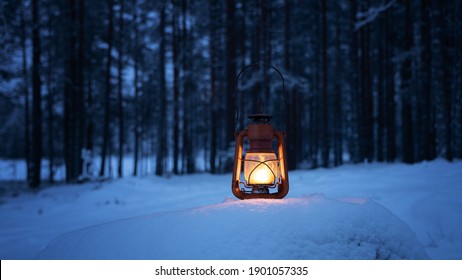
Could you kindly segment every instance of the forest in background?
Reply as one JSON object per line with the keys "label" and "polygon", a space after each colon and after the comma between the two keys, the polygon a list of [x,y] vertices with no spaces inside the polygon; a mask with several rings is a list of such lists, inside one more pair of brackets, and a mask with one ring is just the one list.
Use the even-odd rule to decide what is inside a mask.
{"label": "forest in background", "polygon": [[[398,162],[413,163],[442,157],[450,161],[462,157],[462,1],[398,0],[343,0],[339,1],[265,0],[178,0],[156,1],[138,0],[64,1],[42,0],[1,0],[0,10],[0,157],[26,159],[29,186],[37,188],[43,180],[52,183],[57,166],[65,165],[67,182],[74,182],[91,167],[84,164],[82,152],[101,159],[99,166],[93,166],[100,176],[108,176],[108,157],[118,157],[117,175],[123,176],[123,158],[133,157],[132,174],[153,173],[160,175],[206,172],[216,173],[231,172],[235,127],[245,127],[245,115],[253,111],[260,96],[267,111],[275,116],[275,127],[285,130],[290,169],[332,167],[347,163],[372,162]],[[245,73],[240,79],[239,98],[235,103],[236,77],[241,68],[256,62],[274,65],[285,77],[285,93],[275,72],[261,67]],[[41,160],[48,160],[49,178],[40,178]],[[140,170],[139,165],[144,160],[155,160],[151,170]],[[235,120],[236,104],[242,117]]]}

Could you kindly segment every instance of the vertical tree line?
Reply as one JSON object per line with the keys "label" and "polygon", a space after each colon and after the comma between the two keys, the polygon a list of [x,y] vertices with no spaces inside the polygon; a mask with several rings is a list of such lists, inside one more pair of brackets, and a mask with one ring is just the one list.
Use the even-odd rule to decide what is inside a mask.
{"label": "vertical tree line", "polygon": [[[26,159],[30,187],[37,188],[46,173],[49,183],[54,182],[57,169],[64,167],[67,182],[85,180],[98,175],[103,177],[154,174],[161,176],[207,171],[213,173],[230,172],[235,126],[245,128],[247,115],[257,111],[273,114],[275,127],[285,129],[290,169],[328,167],[349,163],[380,161],[413,163],[442,157],[450,161],[462,158],[462,102],[461,3],[420,0],[316,1],[286,0],[282,1],[242,0],[213,1],[171,0],[167,1],[123,0],[88,1],[6,0],[1,3],[0,94],[0,137],[5,140],[0,149],[0,157]],[[242,75],[238,88],[239,100],[235,99],[236,75],[245,65],[260,62],[276,66],[284,76],[287,87],[283,93],[278,75],[271,70],[257,67]],[[239,110],[239,119],[235,119],[236,105]]]}

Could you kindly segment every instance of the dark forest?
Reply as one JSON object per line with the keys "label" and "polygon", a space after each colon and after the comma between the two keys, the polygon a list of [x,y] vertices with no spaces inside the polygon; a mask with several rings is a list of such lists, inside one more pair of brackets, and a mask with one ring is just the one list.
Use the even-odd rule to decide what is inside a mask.
{"label": "dark forest", "polygon": [[[32,188],[57,181],[55,174],[57,167],[65,166],[65,182],[76,182],[87,176],[134,176],[154,173],[160,176],[201,172],[220,173],[231,172],[236,128],[246,126],[246,117],[256,106],[258,96],[262,97],[266,111],[274,116],[276,127],[285,128],[289,169],[329,168],[345,164],[369,162],[402,162],[410,164],[442,158],[451,161],[462,158],[462,1],[398,0],[343,0],[339,1],[265,0],[180,0],[158,1],[134,0],[72,0],[64,1],[42,0],[1,0],[0,8],[0,158],[24,159],[27,163],[27,181]],[[239,80],[239,100],[235,100],[237,75],[245,66],[257,62],[275,66],[285,76],[284,92],[278,74],[262,66],[245,73]],[[41,176],[43,167],[49,169],[46,177]],[[234,118],[237,108],[241,118]]]}

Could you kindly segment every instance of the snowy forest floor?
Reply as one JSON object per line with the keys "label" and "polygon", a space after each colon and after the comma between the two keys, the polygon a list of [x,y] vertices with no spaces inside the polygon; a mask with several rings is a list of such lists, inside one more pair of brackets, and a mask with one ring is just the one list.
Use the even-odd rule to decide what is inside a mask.
{"label": "snowy forest floor", "polygon": [[[230,188],[231,174],[218,175],[196,174],[192,175],[163,178],[154,176],[130,177],[102,182],[93,182],[76,185],[57,185],[43,189],[35,193],[29,191],[19,183],[13,187],[4,175],[0,184],[0,259],[35,259],[51,241],[64,234],[87,227],[100,225],[113,221],[159,213],[188,211],[198,206],[200,210],[211,205],[224,205],[229,208],[234,200]],[[435,259],[462,259],[462,162],[449,163],[441,160],[412,165],[396,164],[369,164],[347,165],[331,169],[301,170],[289,172],[290,190],[287,197],[290,205],[280,211],[297,211],[304,202],[299,199],[307,198],[312,200],[317,197],[340,200],[347,198],[351,201],[372,201],[381,208],[387,209],[405,223],[414,232],[430,258]],[[245,215],[247,208],[269,207],[257,202],[240,212],[227,212]],[[323,211],[329,208],[339,212],[343,209],[336,204],[325,203]],[[298,220],[307,217],[311,213],[302,211]],[[161,221],[157,218],[146,222],[152,223]],[[173,214],[166,214],[167,221]],[[322,223],[322,217],[315,221]]]}

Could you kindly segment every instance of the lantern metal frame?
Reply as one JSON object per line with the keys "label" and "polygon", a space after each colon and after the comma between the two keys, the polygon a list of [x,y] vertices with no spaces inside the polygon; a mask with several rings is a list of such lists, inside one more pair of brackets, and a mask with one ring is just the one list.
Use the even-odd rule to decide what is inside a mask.
{"label": "lantern metal frame", "polygon": [[[280,199],[286,196],[289,190],[289,180],[287,166],[287,160],[284,137],[285,137],[285,112],[283,112],[283,132],[279,131],[273,128],[271,124],[271,115],[265,114],[253,114],[248,117],[253,121],[247,127],[238,133],[239,112],[238,105],[238,89],[240,75],[250,68],[263,66],[270,68],[276,71],[280,76],[282,83],[283,96],[285,105],[285,81],[280,71],[274,66],[262,63],[256,63],[245,66],[238,74],[236,81],[235,100],[236,104],[235,121],[235,132],[236,140],[234,158],[234,164],[232,182],[232,191],[235,196],[240,199],[252,199],[256,198],[273,199]],[[274,178],[273,182],[269,184],[250,184],[245,177],[241,182],[242,168],[245,162],[256,162],[260,165],[266,165],[273,174]],[[261,161],[245,159],[243,156],[244,148],[244,143],[247,138],[250,143],[250,149],[246,152],[271,152],[276,154],[272,147],[272,143],[275,139],[278,144],[276,159],[272,159]],[[276,174],[267,164],[271,161],[277,161],[277,166]],[[276,189],[276,193],[270,191]],[[256,170],[255,166],[251,173]]]}

